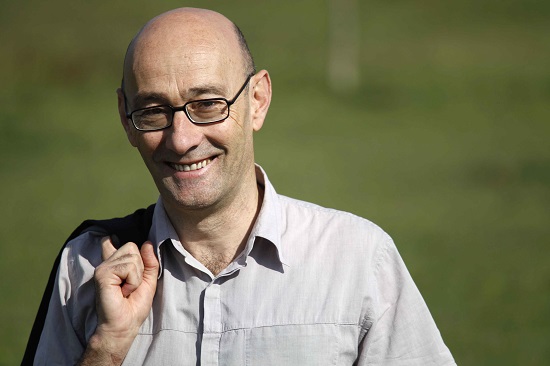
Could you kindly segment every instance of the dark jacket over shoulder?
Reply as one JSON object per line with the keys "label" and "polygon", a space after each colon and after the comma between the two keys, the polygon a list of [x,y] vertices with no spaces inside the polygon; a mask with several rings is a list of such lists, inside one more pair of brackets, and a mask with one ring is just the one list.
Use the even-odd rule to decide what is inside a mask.
{"label": "dark jacket over shoulder", "polygon": [[145,209],[140,209],[129,215],[121,218],[116,218],[105,220],[87,220],[82,223],[76,228],[65,242],[58,255],[55,261],[35,319],[21,365],[32,365],[40,339],[48,310],[50,300],[53,290],[62,252],[68,242],[75,238],[92,226],[100,227],[106,231],[113,239],[114,244],[118,247],[122,243],[133,242],[140,246],[146,241],[151,227],[153,213],[155,205],[154,204]]}

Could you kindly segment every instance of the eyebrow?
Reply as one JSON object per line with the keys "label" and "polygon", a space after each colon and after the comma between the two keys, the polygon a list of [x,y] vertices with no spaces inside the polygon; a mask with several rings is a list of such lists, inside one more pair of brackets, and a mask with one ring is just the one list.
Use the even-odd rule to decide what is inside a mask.
{"label": "eyebrow", "polygon": [[189,89],[187,94],[191,98],[206,94],[218,95],[218,96],[222,97],[226,95],[227,91],[226,89],[218,85],[211,84],[209,85],[205,85],[193,87]]}
{"label": "eyebrow", "polygon": [[[208,94],[215,95],[221,98],[228,98],[231,96],[227,96],[227,90],[220,86],[212,84],[208,85],[197,86],[190,88],[186,93],[186,102],[198,98],[202,95]],[[148,104],[170,104],[169,99],[165,94],[156,92],[152,92],[140,93],[138,92],[133,99],[133,105],[138,108],[142,108],[144,106]]]}
{"label": "eyebrow", "polygon": [[133,101],[133,105],[138,108],[142,108],[143,106],[148,104],[150,103],[163,104],[167,104],[168,100],[164,94],[160,93],[156,93],[152,92],[154,93],[138,93],[134,96]]}

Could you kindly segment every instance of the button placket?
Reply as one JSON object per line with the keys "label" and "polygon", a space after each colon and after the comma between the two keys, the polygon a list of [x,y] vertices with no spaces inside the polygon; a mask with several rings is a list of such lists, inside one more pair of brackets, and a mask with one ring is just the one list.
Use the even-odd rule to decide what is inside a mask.
{"label": "button placket", "polygon": [[219,352],[220,340],[222,332],[221,305],[220,292],[220,285],[218,279],[216,279],[204,290],[203,317],[203,332],[201,348],[201,365],[218,365],[219,359]]}

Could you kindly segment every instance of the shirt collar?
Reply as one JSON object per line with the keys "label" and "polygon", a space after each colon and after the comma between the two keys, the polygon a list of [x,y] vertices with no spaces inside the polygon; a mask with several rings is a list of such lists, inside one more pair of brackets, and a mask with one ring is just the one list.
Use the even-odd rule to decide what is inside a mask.
{"label": "shirt collar", "polygon": [[285,265],[289,265],[285,258],[283,247],[281,243],[282,223],[282,212],[279,197],[262,167],[256,164],[255,170],[257,182],[264,190],[264,194],[261,208],[250,235],[249,242],[257,237],[261,237],[272,243],[276,248],[280,262]]}
{"label": "shirt collar", "polygon": [[[260,211],[253,227],[245,249],[246,255],[250,253],[256,241],[256,237],[260,237],[265,239],[276,247],[279,261],[283,264],[288,266],[288,262],[285,259],[281,242],[281,235],[282,231],[281,220],[281,209],[278,195],[269,180],[264,170],[256,163],[255,170],[257,184],[264,189],[263,199]],[[153,215],[152,226],[149,235],[149,240],[153,243],[160,265],[159,278],[163,268],[160,252],[161,245],[167,240],[179,241],[179,238],[167,215],[161,198],[159,197],[156,204]]]}

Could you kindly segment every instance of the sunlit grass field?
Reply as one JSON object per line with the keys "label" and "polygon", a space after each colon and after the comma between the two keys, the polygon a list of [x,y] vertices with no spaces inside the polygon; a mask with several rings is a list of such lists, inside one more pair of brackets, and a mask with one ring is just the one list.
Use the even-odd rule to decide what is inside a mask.
{"label": "sunlit grass field", "polygon": [[333,92],[327,84],[328,2],[311,0],[271,2],[250,1],[128,2],[30,1],[1,3],[0,16],[0,175],[0,199],[2,210],[0,229],[0,365],[19,364],[52,262],[68,233],[84,219],[121,216],[155,201],[158,194],[137,152],[130,147],[118,121],[115,90],[119,82],[122,58],[128,41],[147,19],[165,10],[182,5],[210,7],[231,17],[245,33],[259,68],[269,69],[273,81],[274,97],[268,118],[256,139],[256,160],[264,167],[279,193],[355,213],[373,220],[391,234],[425,298],[445,340],[460,365],[550,365],[550,3],[532,0],[360,1],[360,86],[356,91]]}

